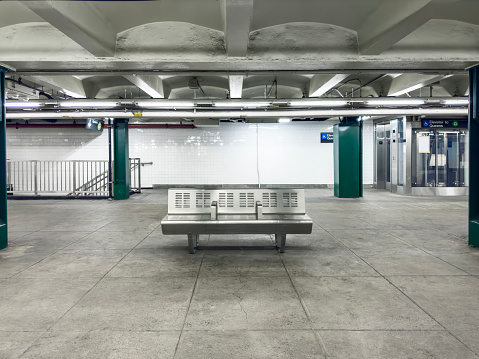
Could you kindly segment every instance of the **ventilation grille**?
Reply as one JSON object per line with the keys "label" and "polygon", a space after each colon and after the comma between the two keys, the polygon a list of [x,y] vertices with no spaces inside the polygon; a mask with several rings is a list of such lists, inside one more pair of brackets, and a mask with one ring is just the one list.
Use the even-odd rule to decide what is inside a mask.
{"label": "ventilation grille", "polygon": [[277,193],[263,193],[262,196],[262,201],[263,207],[273,208],[277,207]]}
{"label": "ventilation grille", "polygon": [[254,207],[254,193],[240,193],[239,195],[240,203],[240,207]]}
{"label": "ventilation grille", "polygon": [[196,193],[196,208],[206,208],[210,207],[211,203],[211,195],[209,192],[205,192],[203,193],[200,192]]}
{"label": "ventilation grille", "polygon": [[226,192],[228,193],[223,192],[221,193],[219,193],[219,207],[233,207],[233,193],[231,192]]}
{"label": "ventilation grille", "polygon": [[298,207],[298,194],[294,192],[291,193],[285,192],[283,194],[283,207]]}
{"label": "ventilation grille", "polygon": [[190,193],[186,193],[179,192],[175,193],[175,208],[190,208]]}

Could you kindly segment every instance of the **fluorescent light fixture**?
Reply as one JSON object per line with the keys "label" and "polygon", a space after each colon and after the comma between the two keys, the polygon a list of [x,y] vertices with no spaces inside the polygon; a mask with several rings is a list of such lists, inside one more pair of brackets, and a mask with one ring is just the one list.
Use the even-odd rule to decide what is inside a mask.
{"label": "fluorescent light fixture", "polygon": [[340,107],[348,105],[348,101],[342,100],[293,100],[288,104],[291,106],[312,107]]}
{"label": "fluorescent light fixture", "polygon": [[425,103],[425,100],[418,99],[400,98],[383,98],[385,99],[381,99],[367,100],[367,105],[376,106],[416,106],[421,105]]}
{"label": "fluorescent light fixture", "polygon": [[24,101],[18,102],[6,102],[5,105],[6,108],[31,108],[40,107],[41,103],[39,102],[35,102],[27,101],[29,102]]}
{"label": "fluorescent light fixture", "polygon": [[447,105],[469,105],[469,99],[447,99],[449,100],[444,100],[444,104]]}
{"label": "fluorescent light fixture", "polygon": [[102,107],[107,108],[116,107],[118,104],[119,100],[101,101],[90,100],[84,101],[68,100],[70,101],[63,101],[59,102],[60,107],[71,108],[81,108],[86,107],[97,108]]}
{"label": "fluorescent light fixture", "polygon": [[185,107],[190,108],[188,107],[193,107],[195,106],[195,102],[191,101],[176,101],[162,100],[158,101],[148,100],[139,100],[135,103],[140,107],[149,107],[156,108],[154,107],[163,108],[168,108]]}
{"label": "fluorescent light fixture", "polygon": [[223,107],[244,108],[249,108],[266,107],[270,106],[271,102],[259,101],[252,101],[248,102],[244,101],[218,101],[213,103],[213,106],[218,107]]}
{"label": "fluorescent light fixture", "polygon": [[[443,108],[392,108],[328,109],[288,110],[289,111],[272,109],[266,111],[262,110],[213,110],[203,111],[183,110],[171,111],[167,110],[163,111],[141,111],[141,117],[146,118],[188,119],[201,118],[284,118],[288,117],[293,118],[330,117],[345,116],[383,116],[442,115],[468,115],[468,108]],[[18,119],[41,118],[45,119],[78,118],[103,118],[107,117],[118,118],[134,118],[139,116],[131,111],[119,111],[35,111],[7,112],[7,119]]]}
{"label": "fluorescent light fixture", "polygon": [[286,123],[291,122],[291,118],[279,118],[278,122],[281,123]]}

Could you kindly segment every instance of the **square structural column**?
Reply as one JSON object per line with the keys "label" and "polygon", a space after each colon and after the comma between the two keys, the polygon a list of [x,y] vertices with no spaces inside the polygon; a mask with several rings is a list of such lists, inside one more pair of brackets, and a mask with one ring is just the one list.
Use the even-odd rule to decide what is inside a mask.
{"label": "square structural column", "polygon": [[479,101],[479,66],[470,69],[470,85],[469,126],[469,207],[469,245],[479,247]]}
{"label": "square structural column", "polygon": [[113,196],[115,200],[121,200],[128,199],[130,195],[130,173],[129,150],[128,121],[128,119],[122,119],[118,118],[113,120],[113,132],[114,172],[114,177]]}
{"label": "square structural column", "polygon": [[5,98],[5,71],[7,70],[0,66],[0,249],[6,248],[8,245],[7,211],[7,174],[6,151],[6,121]]}
{"label": "square structural column", "polygon": [[362,156],[362,122],[356,117],[348,117],[342,119],[341,123],[334,125],[333,134],[334,160],[334,196],[341,198],[358,198],[363,196]]}

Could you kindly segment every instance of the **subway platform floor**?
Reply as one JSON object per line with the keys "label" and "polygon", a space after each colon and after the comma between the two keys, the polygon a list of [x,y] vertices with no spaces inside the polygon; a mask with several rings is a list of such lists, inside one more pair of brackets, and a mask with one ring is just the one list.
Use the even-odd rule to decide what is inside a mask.
{"label": "subway platform floor", "polygon": [[285,254],[278,254],[269,235],[200,236],[200,248],[194,256],[188,253],[186,236],[163,236],[159,222],[167,212],[167,190],[147,190],[124,201],[90,200],[8,200],[10,247],[0,251],[0,358],[69,358],[368,358],[479,358],[479,250],[467,245],[467,197],[404,197],[381,191],[366,190],[363,199],[337,199],[329,189],[307,189],[306,210],[314,222],[312,235],[288,235]]}

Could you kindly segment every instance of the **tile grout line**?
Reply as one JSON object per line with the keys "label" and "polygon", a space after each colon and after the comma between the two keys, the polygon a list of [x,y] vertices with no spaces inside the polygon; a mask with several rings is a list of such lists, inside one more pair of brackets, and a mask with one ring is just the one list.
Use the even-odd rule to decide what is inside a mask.
{"label": "tile grout line", "polygon": [[[92,287],[85,292],[72,306],[51,325],[44,331],[40,337],[33,342],[32,343],[19,357],[20,358],[37,343],[37,341],[41,339],[44,335],[45,334],[49,332],[52,327],[56,324],[76,306],[81,300],[97,286],[99,282],[103,280],[117,265],[137,247],[142,241],[141,241],[134,247],[124,256],[111,268],[101,277],[99,278],[97,282],[94,283]],[[95,233],[97,231],[95,231],[91,233]],[[102,226],[98,229],[103,228]],[[86,280],[86,277],[85,279],[82,280]],[[56,253],[59,251],[55,252]]]}
{"label": "tile grout line", "polygon": [[[87,234],[79,239],[68,244],[63,247],[59,248],[38,261],[20,271],[16,273],[8,278],[6,279],[11,279],[22,273],[27,270],[36,265],[40,263],[46,259],[58,253],[59,252],[72,244],[73,244],[89,235],[90,234]],[[30,234],[39,232],[41,231],[31,232]]]}
{"label": "tile grout line", "polygon": [[[194,296],[197,290],[198,281],[202,265],[205,257],[206,251],[206,249],[203,251],[201,260],[197,275],[195,280],[192,292],[189,300],[187,309],[180,333],[173,355],[173,359],[176,357],[180,342],[183,335],[184,330],[193,299]],[[210,236],[209,234],[208,237],[207,243],[209,242]]]}
{"label": "tile grout line", "polygon": [[429,252],[426,250],[412,243],[408,242],[406,240],[399,237],[393,233],[389,233],[388,231],[388,234],[394,237],[407,244],[412,246],[417,249],[447,264],[465,273],[469,276],[475,276],[465,270],[458,267],[457,266],[446,261],[434,254]]}
{"label": "tile grout line", "polygon": [[294,290],[299,300],[303,310],[309,322],[311,327],[311,331],[312,331],[315,337],[320,348],[324,355],[324,358],[327,359],[328,357],[326,347],[322,338],[318,330],[313,329],[313,323],[311,315],[304,301],[295,285],[293,280],[286,266],[281,254],[279,252],[278,255],[282,263],[287,275]]}
{"label": "tile grout line", "polygon": [[421,310],[440,326],[453,337],[462,344],[475,355],[479,357],[479,354],[473,350],[455,335],[452,333],[443,325],[437,320],[426,310],[421,306],[414,300],[398,287],[387,278],[384,276],[371,265],[351,249],[345,245],[342,241],[338,239],[332,234],[328,232],[329,234],[335,238],[341,243],[352,253],[362,261],[372,268],[375,271],[384,279],[401,293],[413,303]]}

